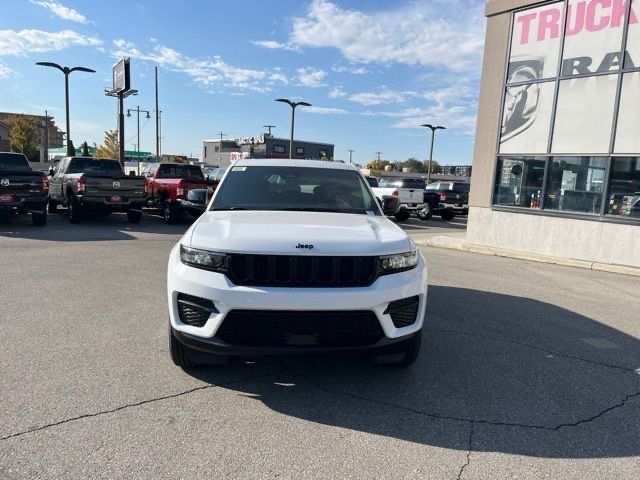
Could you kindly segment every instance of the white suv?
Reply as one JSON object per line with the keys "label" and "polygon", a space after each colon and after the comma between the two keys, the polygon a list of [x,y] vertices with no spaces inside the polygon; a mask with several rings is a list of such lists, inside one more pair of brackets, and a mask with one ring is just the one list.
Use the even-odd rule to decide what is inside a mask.
{"label": "white suv", "polygon": [[169,338],[171,357],[175,364],[186,368],[202,363],[226,363],[230,356],[357,352],[372,354],[379,362],[406,365],[413,363],[418,356],[426,307],[427,269],[423,256],[402,229],[386,218],[364,178],[352,165],[331,162],[280,160],[240,160],[231,166],[216,191],[206,212],[191,227],[171,251],[168,267]]}

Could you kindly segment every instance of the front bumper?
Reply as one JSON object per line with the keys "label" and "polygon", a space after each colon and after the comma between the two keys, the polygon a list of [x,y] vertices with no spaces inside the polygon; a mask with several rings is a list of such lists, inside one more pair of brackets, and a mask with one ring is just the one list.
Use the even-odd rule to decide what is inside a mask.
{"label": "front bumper", "polygon": [[[305,351],[325,352],[354,351],[391,348],[408,339],[423,329],[427,297],[427,272],[424,258],[420,254],[417,268],[408,271],[380,277],[370,286],[346,288],[304,288],[235,286],[225,275],[190,267],[181,263],[179,256],[179,244],[170,253],[167,288],[169,313],[172,328],[177,339],[190,347],[212,353],[243,354],[247,355],[259,353],[289,353]],[[217,338],[216,334],[223,323],[227,314],[233,310],[280,311],[370,311],[374,313],[384,333],[380,341],[368,346],[326,348],[321,346],[299,347],[248,347],[229,345]],[[212,300],[217,311],[210,315],[204,326],[198,327],[182,323],[178,311],[177,297],[181,293]],[[396,328],[389,314],[384,314],[390,302],[415,296],[419,296],[419,305],[415,323],[406,327]]]}

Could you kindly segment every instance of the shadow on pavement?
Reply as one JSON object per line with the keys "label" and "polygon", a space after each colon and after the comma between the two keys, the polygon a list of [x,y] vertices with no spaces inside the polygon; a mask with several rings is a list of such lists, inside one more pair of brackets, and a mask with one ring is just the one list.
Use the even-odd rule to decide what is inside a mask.
{"label": "shadow on pavement", "polygon": [[185,215],[177,224],[171,225],[165,224],[162,217],[144,214],[140,223],[134,224],[128,222],[125,213],[115,213],[108,216],[103,216],[89,212],[80,224],[71,224],[64,212],[56,214],[49,214],[48,223],[45,227],[34,227],[31,223],[30,216],[13,217],[7,222],[0,222],[0,237],[66,242],[83,241],[99,241],[136,240],[141,234],[182,235],[189,227],[194,220],[190,217]]}
{"label": "shadow on pavement", "polygon": [[[250,397],[281,414],[322,424],[451,449],[498,452],[548,458],[591,458],[640,456],[640,376],[634,370],[640,366],[640,341],[594,320],[557,306],[535,300],[462,288],[432,286],[422,354],[416,365],[406,370],[373,366],[358,358],[282,358],[282,371],[273,376],[225,387],[243,396]],[[215,367],[190,370],[189,375],[217,384],[222,372]],[[274,361],[257,359],[257,363]]]}

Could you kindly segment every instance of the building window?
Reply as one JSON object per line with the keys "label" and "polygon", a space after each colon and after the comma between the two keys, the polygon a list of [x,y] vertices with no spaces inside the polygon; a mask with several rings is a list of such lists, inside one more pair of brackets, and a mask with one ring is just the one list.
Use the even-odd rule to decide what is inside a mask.
{"label": "building window", "polygon": [[207,147],[205,144],[204,149],[204,157],[207,158]]}
{"label": "building window", "polygon": [[607,197],[608,201],[606,211],[607,215],[614,215],[619,217],[640,219],[640,157],[618,157],[612,159]]}
{"label": "building window", "polygon": [[296,147],[296,155],[303,155],[305,154],[305,150],[304,147]]}
{"label": "building window", "polygon": [[545,166],[545,159],[537,157],[525,158],[515,158],[505,157],[499,159],[497,176],[494,194],[494,204],[537,209],[541,208],[541,195],[543,190],[543,186]]}
{"label": "building window", "polygon": [[275,153],[279,153],[283,154],[286,153],[286,150],[284,145],[275,144],[273,147],[274,154]]}
{"label": "building window", "polygon": [[214,148],[214,152],[218,152],[220,151],[220,147],[219,145],[215,145]]}
{"label": "building window", "polygon": [[640,0],[617,0],[605,2],[578,0],[563,0],[515,12],[512,17],[512,35],[504,89],[502,117],[493,200],[495,205],[596,216],[640,219],[638,198],[640,193],[638,160],[640,156],[640,24]]}
{"label": "building window", "polygon": [[606,157],[585,157],[556,157],[552,159],[549,170],[545,209],[569,212],[575,212],[591,214],[600,214],[603,198]]}

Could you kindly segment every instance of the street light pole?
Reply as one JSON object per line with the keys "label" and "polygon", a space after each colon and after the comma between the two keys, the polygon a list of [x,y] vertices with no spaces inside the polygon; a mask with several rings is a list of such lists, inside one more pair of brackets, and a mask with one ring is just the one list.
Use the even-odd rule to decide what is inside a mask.
{"label": "street light pole", "polygon": [[352,154],[356,151],[352,149],[347,150],[349,151],[349,162],[351,165],[352,161]]}
{"label": "street light pole", "polygon": [[131,111],[137,112],[137,139],[136,154],[138,175],[140,175],[140,154],[139,156],[140,150],[140,113],[146,113],[146,118],[149,119],[150,117],[150,112],[146,110],[142,109],[137,105],[136,109],[127,109],[127,117],[131,117]]}
{"label": "street light pole", "polygon": [[70,120],[69,97],[69,75],[75,71],[80,71],[90,73],[95,73],[95,70],[85,67],[63,67],[58,64],[51,62],[37,62],[36,65],[59,69],[64,74],[65,80],[65,97],[66,119],[67,150],[67,156],[71,156],[75,155],[75,150],[71,148],[72,144],[70,132]]}
{"label": "street light pole", "polygon": [[285,103],[289,105],[292,109],[291,124],[290,142],[289,151],[289,158],[293,160],[294,133],[295,123],[295,111],[296,107],[301,106],[312,106],[311,104],[303,101],[299,102],[294,102],[288,99],[281,98],[274,101]]}
{"label": "street light pole", "polygon": [[219,149],[219,167],[223,166],[222,165],[222,146],[223,138],[226,134],[224,132],[220,131],[219,134],[220,138]]}
{"label": "street light pole", "polygon": [[429,124],[424,124],[420,126],[430,129],[432,134],[431,137],[430,153],[429,158],[427,177],[427,185],[431,184],[431,175],[433,158],[433,154],[435,138],[435,132],[438,130],[443,130],[447,128],[443,126],[436,126]]}

